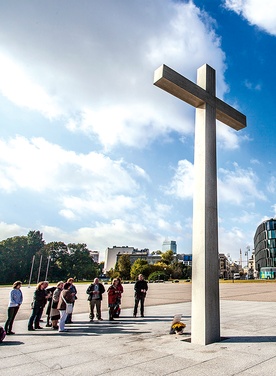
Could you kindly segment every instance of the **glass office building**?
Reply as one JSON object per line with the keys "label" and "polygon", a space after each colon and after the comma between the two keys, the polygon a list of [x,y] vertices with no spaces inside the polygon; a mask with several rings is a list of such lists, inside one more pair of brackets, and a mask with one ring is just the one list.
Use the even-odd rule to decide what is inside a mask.
{"label": "glass office building", "polygon": [[255,269],[260,273],[262,268],[271,268],[271,271],[273,271],[273,268],[276,267],[276,221],[275,217],[265,221],[260,224],[257,229],[254,238],[255,260]]}
{"label": "glass office building", "polygon": [[170,240],[165,240],[162,245],[162,252],[167,252],[165,251],[172,250],[173,252],[173,254],[177,254],[177,246],[176,241]]}

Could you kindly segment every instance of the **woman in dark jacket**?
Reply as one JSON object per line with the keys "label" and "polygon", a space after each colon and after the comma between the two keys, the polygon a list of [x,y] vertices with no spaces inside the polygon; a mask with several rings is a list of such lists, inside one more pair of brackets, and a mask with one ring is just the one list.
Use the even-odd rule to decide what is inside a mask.
{"label": "woman in dark jacket", "polygon": [[74,296],[70,289],[71,283],[66,282],[64,285],[64,289],[61,291],[57,308],[59,310],[60,314],[59,332],[65,332],[67,331],[65,328],[65,322],[67,317],[66,308],[66,303],[73,303],[74,301]]}
{"label": "woman in dark jacket", "polygon": [[[45,289],[48,285],[48,283],[44,281],[45,282],[39,282],[34,293],[32,307],[32,311],[28,324],[28,331],[32,331],[36,329],[43,329],[43,328],[39,326],[39,321],[42,315],[42,313],[47,301],[47,299],[50,295],[51,294],[48,295]],[[35,328],[33,328],[33,327],[33,322],[35,326]]]}

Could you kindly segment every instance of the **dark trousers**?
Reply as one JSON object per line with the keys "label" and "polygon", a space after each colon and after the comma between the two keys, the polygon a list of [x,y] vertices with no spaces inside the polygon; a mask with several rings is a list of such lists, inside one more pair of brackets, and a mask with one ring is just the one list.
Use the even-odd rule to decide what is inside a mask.
{"label": "dark trousers", "polygon": [[19,306],[15,307],[8,307],[8,316],[7,320],[5,324],[5,329],[6,333],[10,333],[12,330],[13,323],[17,313],[19,309]]}
{"label": "dark trousers", "polygon": [[34,305],[33,310],[32,308],[32,313],[29,319],[28,326],[29,330],[31,328],[33,328],[33,322],[36,329],[37,328],[39,327],[39,322],[41,318],[43,312],[43,308],[45,307],[42,307]]}
{"label": "dark trousers", "polygon": [[133,314],[136,315],[137,315],[137,312],[139,303],[140,301],[140,312],[143,317],[144,313],[144,306],[145,296],[137,296],[136,298],[135,296],[135,301],[134,310]]}
{"label": "dark trousers", "polygon": [[114,320],[113,316],[114,317],[115,304],[114,306],[112,303],[112,306],[109,306],[109,320]]}

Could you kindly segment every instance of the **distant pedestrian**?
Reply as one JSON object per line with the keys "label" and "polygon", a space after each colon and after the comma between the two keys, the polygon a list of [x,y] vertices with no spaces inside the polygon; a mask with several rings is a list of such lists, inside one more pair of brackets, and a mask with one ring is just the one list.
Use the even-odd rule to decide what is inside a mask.
{"label": "distant pedestrian", "polygon": [[114,321],[114,312],[117,302],[118,291],[117,289],[118,281],[117,279],[113,279],[112,283],[108,289],[107,291],[108,293],[108,298],[109,316],[109,321]]}
{"label": "distant pedestrian", "polygon": [[90,310],[90,314],[89,319],[90,317],[90,322],[93,322],[94,318],[94,310],[96,306],[96,311],[97,319],[102,322],[101,309],[102,295],[105,291],[105,289],[102,283],[100,283],[98,278],[95,278],[93,284],[92,282],[88,288],[87,287],[86,293],[89,294],[88,298]]}
{"label": "distant pedestrian", "polygon": [[15,334],[12,330],[12,328],[14,320],[23,301],[23,296],[21,290],[22,283],[21,281],[17,281],[13,283],[13,288],[10,292],[9,302],[8,307],[8,316],[7,320],[5,324],[5,330],[7,335],[11,335]]}
{"label": "distant pedestrian", "polygon": [[[73,278],[69,278],[67,281],[67,283],[70,283],[70,287],[69,289],[72,294],[73,298],[73,307],[75,303],[75,300],[77,300],[77,290],[75,285],[73,284],[74,280]],[[66,320],[66,324],[71,324],[73,323],[72,318],[72,313],[70,313],[69,315],[68,313]]]}
{"label": "distant pedestrian", "polygon": [[140,301],[140,309],[141,317],[144,317],[144,303],[146,295],[148,288],[148,283],[144,280],[144,276],[141,274],[138,275],[138,279],[136,282],[134,287],[135,293],[135,302],[133,316],[136,317],[139,303]]}

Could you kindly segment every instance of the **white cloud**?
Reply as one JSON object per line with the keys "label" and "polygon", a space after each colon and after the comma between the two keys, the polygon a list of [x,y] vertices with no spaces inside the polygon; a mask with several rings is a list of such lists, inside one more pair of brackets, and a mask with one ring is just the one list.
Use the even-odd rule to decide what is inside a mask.
{"label": "white cloud", "polygon": [[256,91],[260,91],[262,89],[262,85],[261,84],[257,84],[250,82],[252,81],[246,80],[245,79],[244,85],[250,90]]}
{"label": "white cloud", "polygon": [[[228,252],[231,256],[233,261],[239,261],[239,248],[241,249],[245,248],[248,244],[252,244],[252,238],[251,233],[249,237],[248,234],[243,229],[236,226],[232,228],[228,229],[223,228],[225,227],[220,226],[219,229],[219,252],[221,253],[228,254]],[[250,242],[248,242],[248,239],[250,239]]]}
{"label": "white cloud", "polygon": [[238,14],[241,14],[250,24],[255,25],[264,30],[269,34],[276,35],[276,24],[275,1],[273,0],[225,0],[225,6],[229,9],[234,11]]}
{"label": "white cloud", "polygon": [[219,200],[226,202],[231,202],[232,204],[241,205],[242,203],[249,202],[257,200],[265,201],[266,197],[264,193],[258,189],[257,184],[259,180],[257,176],[251,168],[245,169],[240,167],[237,163],[233,163],[234,170],[228,170],[221,168],[219,170],[218,188]]}
{"label": "white cloud", "polygon": [[5,239],[8,238],[15,236],[15,234],[18,236],[22,236],[27,234],[28,230],[14,223],[13,224],[9,224],[2,221],[0,223],[0,235],[1,233],[0,241]]}
{"label": "white cloud", "polygon": [[44,88],[34,81],[31,77],[29,77],[24,68],[3,53],[0,53],[0,92],[11,101],[20,107],[25,107],[31,110],[37,111],[41,113],[46,117],[50,119],[61,116],[63,112],[56,97],[46,92],[48,88]]}
{"label": "white cloud", "polygon": [[[233,163],[234,170],[232,170],[221,168],[218,171],[218,191],[219,201],[239,205],[246,203],[249,208],[255,200],[266,201],[267,199],[264,193],[257,186],[259,179],[253,170],[249,168],[245,169],[241,168],[237,163]],[[192,163],[186,160],[180,160],[176,169],[170,185],[166,192],[167,194],[174,195],[179,198],[184,199],[193,199],[194,173],[194,167]]]}
{"label": "white cloud", "polygon": [[276,177],[274,176],[272,176],[268,182],[266,188],[269,193],[274,194],[276,191]]}
{"label": "white cloud", "polygon": [[[207,63],[216,69],[218,95],[222,97],[228,89],[224,79],[225,65],[225,57],[220,45],[220,40],[215,31],[215,22],[205,13],[200,11],[191,1],[186,3],[158,0],[151,2],[134,0],[127,7],[123,1],[106,0],[103,5],[86,14],[76,3],[60,1],[56,6],[57,10],[55,17],[50,17],[51,9],[39,4],[32,8],[32,17],[17,17],[11,29],[7,23],[8,17],[0,17],[0,21],[6,32],[1,37],[2,46],[1,51],[2,61],[7,61],[6,69],[0,82],[0,89],[12,101],[18,105],[41,112],[44,116],[51,118],[61,117],[67,129],[73,132],[82,132],[86,135],[92,137],[96,135],[106,150],[120,144],[139,148],[144,147],[158,137],[164,137],[173,130],[183,135],[193,133],[194,113],[191,107],[182,103],[177,99],[153,86],[153,71],[164,63],[191,79],[195,80],[197,68]],[[82,13],[82,23],[74,22],[74,29],[68,20]],[[153,26],[152,15],[157,9],[158,13]],[[62,30],[58,25],[62,16]],[[239,143],[239,139],[233,138],[233,143]]]}
{"label": "white cloud", "polygon": [[185,199],[189,199],[193,198],[194,175],[194,167],[192,163],[186,160],[180,160],[176,169],[170,185],[165,191],[168,194],[174,195],[180,198]]}
{"label": "white cloud", "polygon": [[30,141],[23,136],[18,136],[7,141],[0,139],[0,177],[0,189],[10,192],[22,188],[41,192],[47,190],[58,192],[65,192],[75,189],[88,192],[104,192],[106,191],[114,193],[135,192],[138,187],[137,182],[132,178],[131,173],[135,171],[135,175],[143,179],[148,179],[147,175],[142,168],[133,164],[128,168],[128,164],[121,160],[113,160],[103,154],[92,152],[85,154],[78,154],[72,151],[68,151],[57,145],[48,142],[42,138],[32,138]]}

